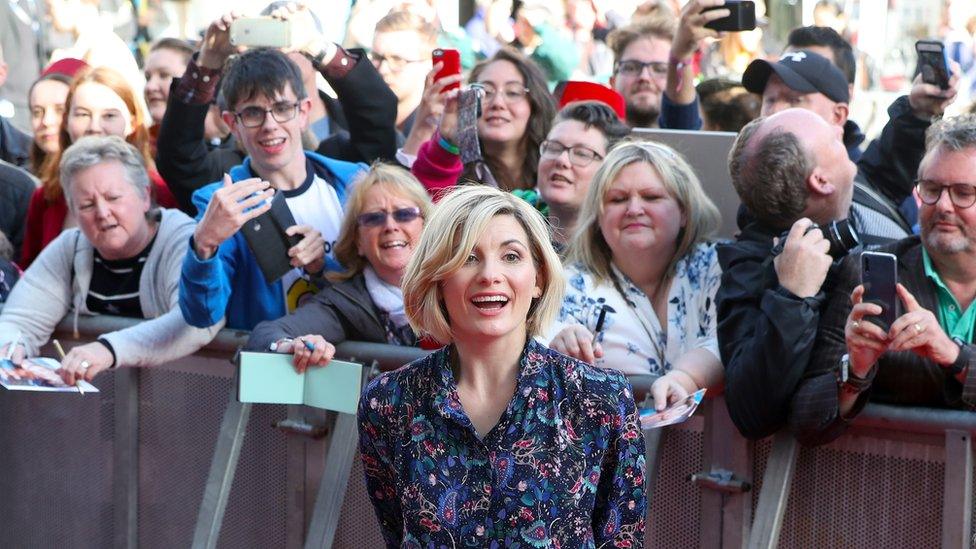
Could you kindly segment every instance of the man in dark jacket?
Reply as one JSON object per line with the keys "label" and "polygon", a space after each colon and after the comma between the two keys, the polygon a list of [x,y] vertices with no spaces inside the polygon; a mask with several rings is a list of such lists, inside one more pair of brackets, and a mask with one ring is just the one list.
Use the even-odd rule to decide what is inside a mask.
{"label": "man in dark jacket", "polygon": [[[838,126],[828,124],[808,109],[790,109],[752,121],[742,129],[730,154],[730,171],[734,186],[750,216],[735,243],[719,246],[718,253],[723,270],[722,283],[716,298],[720,350],[726,373],[726,398],[732,420],[747,438],[763,438],[785,425],[790,399],[808,362],[817,330],[824,285],[831,267],[830,243],[813,223],[823,227],[849,216],[855,167],[847,155]],[[778,255],[771,253],[776,238],[789,231]]]}
{"label": "man in dark jacket", "polygon": [[[182,209],[192,215],[197,214],[190,198],[195,190],[213,181],[218,180],[233,167],[241,163],[245,154],[237,148],[209,148],[204,137],[204,123],[210,103],[215,99],[226,55],[204,55],[206,36],[201,51],[192,58],[182,79],[174,79],[158,138],[156,163],[160,173],[170,186]],[[396,152],[396,97],[361,50],[347,50],[335,45],[336,52],[328,63],[317,63],[317,68],[337,93],[349,130],[341,130],[319,143],[316,152],[326,157],[353,162],[371,162],[377,159],[394,159]]]}
{"label": "man in dark jacket", "polygon": [[897,256],[897,278],[902,287],[898,289],[902,313],[889,328],[877,325],[871,317],[882,312],[880,305],[862,302],[860,256],[846,258],[825,306],[813,358],[792,402],[791,424],[801,442],[812,444],[826,443],[839,436],[867,401],[918,406],[976,409],[976,350],[973,346],[976,291],[976,116],[968,115],[943,120],[930,128],[927,152],[919,169],[919,185],[921,237],[912,237],[881,249]]}

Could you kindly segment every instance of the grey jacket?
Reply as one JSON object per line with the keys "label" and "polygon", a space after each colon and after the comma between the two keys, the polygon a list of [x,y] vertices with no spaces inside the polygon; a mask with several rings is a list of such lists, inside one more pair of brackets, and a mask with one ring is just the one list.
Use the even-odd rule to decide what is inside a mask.
{"label": "grey jacket", "polygon": [[[141,273],[139,289],[140,305],[147,320],[130,327],[103,335],[115,351],[117,366],[152,366],[168,362],[193,353],[212,339],[223,324],[223,320],[213,326],[203,329],[193,328],[185,323],[178,306],[178,287],[183,258],[195,226],[194,221],[180,211],[164,209],[156,239]],[[0,347],[11,342],[19,333],[29,355],[35,355],[48,339],[60,320],[73,310],[75,327],[80,314],[91,315],[86,303],[93,267],[94,248],[77,227],[65,231],[45,248],[14,288],[0,315]]]}

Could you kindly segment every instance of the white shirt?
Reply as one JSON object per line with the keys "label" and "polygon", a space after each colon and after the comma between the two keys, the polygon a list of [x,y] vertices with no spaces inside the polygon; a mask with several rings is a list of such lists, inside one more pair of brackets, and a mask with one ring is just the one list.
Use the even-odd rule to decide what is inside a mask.
{"label": "white shirt", "polygon": [[698,245],[676,264],[674,277],[669,288],[667,302],[667,331],[663,330],[648,297],[617,269],[612,269],[625,298],[611,282],[596,284],[589,270],[578,264],[567,267],[567,289],[557,321],[546,335],[545,341],[551,341],[562,329],[578,323],[594,333],[602,307],[609,306],[601,333],[598,338],[603,350],[603,357],[595,361],[597,366],[615,369],[627,374],[662,374],[670,370],[682,355],[694,349],[704,348],[720,359],[717,338],[716,310],[714,299],[721,280],[721,270],[713,242]]}

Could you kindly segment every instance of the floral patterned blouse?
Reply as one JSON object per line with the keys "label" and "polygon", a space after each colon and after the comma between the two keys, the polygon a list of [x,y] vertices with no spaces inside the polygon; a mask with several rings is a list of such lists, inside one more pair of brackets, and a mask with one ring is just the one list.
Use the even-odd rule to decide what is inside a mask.
{"label": "floral patterned blouse", "polygon": [[578,263],[568,267],[566,293],[556,322],[546,335],[545,341],[550,341],[562,329],[573,324],[581,324],[594,333],[602,307],[608,307],[602,330],[598,337],[603,349],[603,357],[596,360],[597,366],[618,370],[626,374],[661,374],[670,371],[680,356],[696,348],[706,349],[720,359],[717,338],[717,324],[714,298],[721,281],[721,271],[714,243],[701,243],[675,264],[675,273],[667,299],[667,327],[663,330],[647,295],[617,269],[612,270],[618,282],[597,284],[589,270]]}
{"label": "floral patterned blouse", "polygon": [[522,355],[516,392],[498,423],[481,439],[461,406],[450,364],[450,346],[370,382],[359,404],[360,449],[368,490],[388,547],[592,548],[597,547],[643,547],[646,508],[644,442],[630,385],[620,373],[598,369],[558,353],[530,339]]}

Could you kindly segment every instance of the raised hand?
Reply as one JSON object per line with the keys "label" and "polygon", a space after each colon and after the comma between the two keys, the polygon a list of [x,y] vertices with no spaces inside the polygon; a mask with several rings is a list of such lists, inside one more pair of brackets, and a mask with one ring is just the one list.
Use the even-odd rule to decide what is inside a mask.
{"label": "raised hand", "polygon": [[197,255],[201,260],[207,260],[215,254],[219,245],[232,236],[248,221],[269,210],[274,191],[268,182],[257,178],[251,178],[235,183],[225,173],[222,187],[214,193],[201,220],[194,231],[194,248]]}

